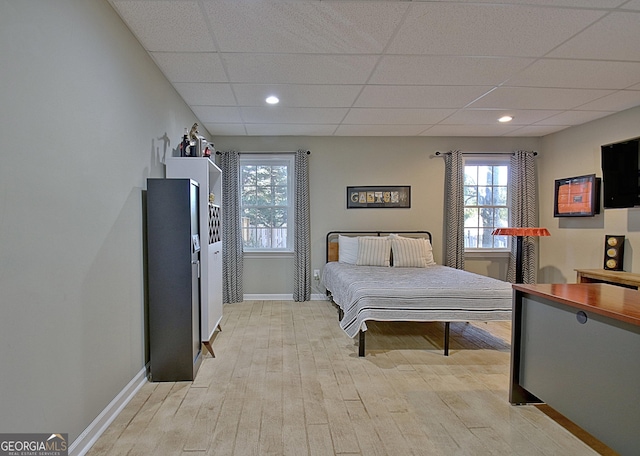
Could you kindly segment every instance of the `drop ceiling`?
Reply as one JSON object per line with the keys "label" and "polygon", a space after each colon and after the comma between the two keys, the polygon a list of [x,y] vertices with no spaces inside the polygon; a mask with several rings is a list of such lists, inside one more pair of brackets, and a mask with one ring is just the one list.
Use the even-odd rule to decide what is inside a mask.
{"label": "drop ceiling", "polygon": [[[109,0],[116,11],[211,135],[380,136],[542,136],[640,105],[640,0],[487,0],[469,1],[281,0]],[[275,94],[281,101],[276,107],[266,104],[265,98]],[[507,114],[515,119],[502,125],[496,119]]]}

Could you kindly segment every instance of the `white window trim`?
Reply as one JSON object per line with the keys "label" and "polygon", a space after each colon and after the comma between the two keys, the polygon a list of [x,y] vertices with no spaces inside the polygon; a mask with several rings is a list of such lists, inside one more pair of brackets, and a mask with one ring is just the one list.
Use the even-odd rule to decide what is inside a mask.
{"label": "white window trim", "polygon": [[[464,162],[463,166],[480,166],[503,165],[510,167],[510,163],[511,153],[489,153],[485,155],[478,153],[474,153],[469,155],[463,155]],[[508,257],[510,253],[511,243],[511,236],[508,239],[508,248],[497,248],[493,249],[481,248],[469,248],[465,247],[464,253],[466,257],[473,258],[495,258]],[[511,212],[511,196],[508,190],[507,198],[509,210]]]}
{"label": "white window trim", "polygon": [[268,258],[276,259],[280,259],[288,257],[293,258],[295,257],[295,252],[284,251],[280,250],[269,251],[263,250],[250,250],[246,251],[243,251],[243,258],[248,259],[270,259]]}
{"label": "white window trim", "polygon": [[470,258],[508,258],[510,254],[510,250],[506,249],[466,249],[465,252],[465,257]]}
{"label": "white window trim", "polygon": [[[243,246],[243,257],[248,258],[254,257],[265,258],[271,255],[281,257],[284,255],[290,255],[294,253],[294,244],[295,214],[295,193],[294,189],[295,183],[295,155],[291,154],[277,154],[260,153],[256,154],[242,154],[240,157],[240,167],[244,166],[242,162],[254,164],[270,164],[287,162],[288,168],[287,201],[289,201],[287,218],[288,222],[287,244],[287,248],[258,249],[256,248],[247,248]],[[241,178],[238,185],[242,185]],[[242,195],[242,188],[238,190]]]}

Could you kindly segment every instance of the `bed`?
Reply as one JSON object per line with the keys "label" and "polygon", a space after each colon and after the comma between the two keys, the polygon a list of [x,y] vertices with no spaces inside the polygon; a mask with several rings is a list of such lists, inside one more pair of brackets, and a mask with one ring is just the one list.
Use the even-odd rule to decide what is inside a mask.
{"label": "bed", "polygon": [[340,326],[350,338],[359,337],[359,356],[365,356],[365,343],[366,321],[438,321],[445,323],[444,350],[445,357],[449,355],[449,324],[453,321],[476,321],[511,320],[512,298],[512,288],[510,283],[484,276],[436,264],[433,258],[431,246],[431,234],[426,231],[383,232],[379,231],[332,231],[327,234],[326,243],[327,262],[323,270],[322,283],[331,299],[338,308]]}

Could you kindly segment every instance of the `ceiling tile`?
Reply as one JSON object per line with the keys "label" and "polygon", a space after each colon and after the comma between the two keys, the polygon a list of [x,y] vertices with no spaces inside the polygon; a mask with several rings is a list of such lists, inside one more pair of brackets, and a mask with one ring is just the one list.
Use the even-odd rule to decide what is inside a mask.
{"label": "ceiling tile", "polygon": [[342,122],[345,124],[366,124],[373,125],[378,124],[385,125],[399,125],[403,124],[416,125],[421,125],[436,124],[456,111],[452,109],[400,109],[388,108],[384,109],[364,108],[352,108]]}
{"label": "ceiling tile", "polygon": [[222,123],[203,123],[204,127],[208,130],[211,135],[216,136],[243,136],[247,135],[245,127],[242,123],[231,124],[233,123],[226,124]]}
{"label": "ceiling tile", "polygon": [[401,84],[434,85],[498,85],[534,62],[534,59],[518,58],[484,57],[449,56],[401,56],[394,55],[383,57],[369,80],[370,84]]}
{"label": "ceiling tile", "polygon": [[[455,0],[461,3],[482,3],[505,4],[520,4],[546,6],[567,7],[598,8],[614,8],[625,3],[626,0]],[[434,1],[434,0],[411,0],[415,2],[425,2]],[[435,0],[437,1],[449,1],[447,0]],[[624,8],[628,8],[626,4]]]}
{"label": "ceiling tile", "polygon": [[431,108],[462,108],[487,92],[492,87],[422,86],[384,86],[368,85],[364,89],[354,105],[358,107],[390,107],[419,108],[427,106]]}
{"label": "ceiling tile", "polygon": [[171,83],[180,82],[227,82],[227,78],[218,55],[213,53],[171,53],[158,52],[150,54],[160,69]]}
{"label": "ceiling tile", "polygon": [[426,125],[345,125],[343,124],[338,127],[335,133],[336,136],[417,136],[426,129]]}
{"label": "ceiling tile", "polygon": [[206,2],[205,7],[221,52],[255,53],[259,52],[278,53],[381,53],[400,22],[408,6],[405,2],[384,2],[376,4],[374,9],[368,2],[252,2],[229,1],[225,2]]}
{"label": "ceiling tile", "polygon": [[636,13],[632,12],[618,13],[613,12],[551,52],[547,56],[573,58],[636,61],[640,61],[640,20],[640,12]]}
{"label": "ceiling tile", "polygon": [[463,109],[456,112],[442,121],[441,124],[474,125],[496,125],[497,119],[505,115],[510,115],[515,119],[507,124],[511,126],[520,125],[525,125],[537,122],[548,117],[561,113],[563,111],[541,110],[501,110],[489,109],[485,110],[479,109]]}
{"label": "ceiling tile", "polygon": [[345,108],[290,108],[274,106],[268,107],[243,107],[239,109],[245,122],[250,123],[268,124],[270,123],[283,124],[287,123],[294,124],[339,124],[346,114],[348,110]]}
{"label": "ceiling tile", "polygon": [[293,84],[289,85],[273,84],[235,84],[233,88],[240,106],[264,106],[266,97],[270,95],[276,95],[280,100],[279,106],[288,107],[350,107],[363,87],[360,85],[325,85]]}
{"label": "ceiling tile", "polygon": [[222,83],[174,83],[173,85],[188,105],[209,105],[236,106],[236,101],[230,84]]}
{"label": "ceiling tile", "polygon": [[336,129],[337,125],[289,124],[247,124],[246,127],[248,135],[257,136],[331,136]]}
{"label": "ceiling tile", "polygon": [[340,84],[362,84],[366,82],[378,59],[378,56],[360,55],[349,56],[335,55],[304,55],[282,54],[223,54],[223,59],[226,65],[229,76],[233,82],[252,83],[263,83]]}
{"label": "ceiling tile", "polygon": [[619,91],[590,102],[578,106],[578,108],[582,110],[611,111],[620,111],[640,105],[640,91],[631,91],[625,90],[623,91]]}
{"label": "ceiling tile", "polygon": [[640,0],[632,0],[625,4],[624,5],[624,9],[628,9],[633,10],[640,11]]}
{"label": "ceiling tile", "polygon": [[571,125],[571,126],[589,122],[612,114],[612,112],[600,111],[566,111],[535,123],[535,125],[551,125],[562,126]]}
{"label": "ceiling tile", "polygon": [[157,51],[173,51],[196,52],[216,51],[197,1],[119,1],[115,0],[111,2],[125,22],[134,33],[145,49],[152,52]]}
{"label": "ceiling tile", "polygon": [[517,129],[502,136],[531,136],[536,137],[543,136],[557,132],[570,127],[568,126],[545,126],[535,125],[533,126],[524,126]]}
{"label": "ceiling tile", "polygon": [[421,136],[501,136],[518,128],[505,125],[496,125],[492,126],[482,125],[435,125],[421,134]]}
{"label": "ceiling tile", "polygon": [[444,2],[430,2],[426,3],[413,3],[410,14],[386,52],[396,54],[461,55],[492,56],[518,56],[541,57],[606,13],[602,11],[583,9],[569,9],[508,5],[484,4],[463,4]]}
{"label": "ceiling tile", "polygon": [[[640,19],[640,0],[397,0],[273,0],[109,0],[156,63],[211,135],[268,135],[513,136],[542,136],[617,111],[640,106]],[[496,124],[495,118],[507,112],[516,118],[508,125]],[[266,106],[264,99],[273,92],[282,100],[278,106]]]}
{"label": "ceiling tile", "polygon": [[622,89],[634,84],[640,83],[640,63],[632,62],[612,62],[580,60],[565,60],[543,59],[536,62],[524,71],[508,80],[504,86],[545,87],[611,89]]}
{"label": "ceiling tile", "polygon": [[243,119],[240,116],[239,108],[235,107],[200,106],[191,106],[192,110],[194,113],[204,125],[211,123],[242,123]]}
{"label": "ceiling tile", "polygon": [[496,108],[529,109],[563,110],[570,109],[583,104],[612,93],[613,91],[588,89],[548,88],[508,87],[501,87],[492,91],[482,98],[473,103],[470,107],[475,108]]}

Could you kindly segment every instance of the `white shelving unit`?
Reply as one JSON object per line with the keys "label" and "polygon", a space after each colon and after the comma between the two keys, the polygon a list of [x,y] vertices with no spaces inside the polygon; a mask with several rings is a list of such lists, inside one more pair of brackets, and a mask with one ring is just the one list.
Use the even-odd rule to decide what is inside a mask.
{"label": "white shelving unit", "polygon": [[[210,159],[206,157],[168,157],[166,161],[166,178],[189,178],[199,182],[199,212],[202,254],[201,255],[201,338],[206,348],[214,356],[210,342],[216,329],[220,329],[223,309],[222,284],[222,241],[220,221],[221,215],[222,173],[219,167]],[[218,220],[210,223],[210,214],[218,214]],[[210,205],[209,199],[210,192],[215,195],[214,205]]]}

